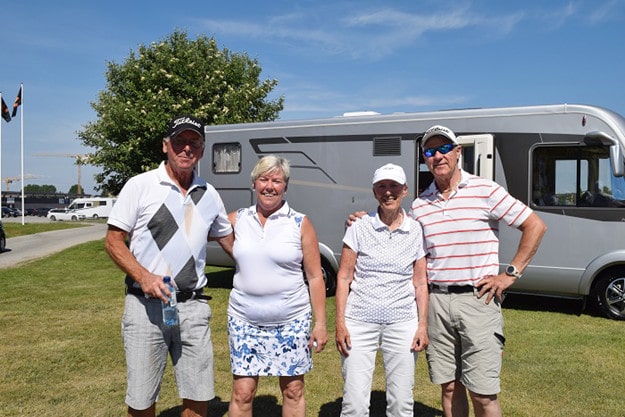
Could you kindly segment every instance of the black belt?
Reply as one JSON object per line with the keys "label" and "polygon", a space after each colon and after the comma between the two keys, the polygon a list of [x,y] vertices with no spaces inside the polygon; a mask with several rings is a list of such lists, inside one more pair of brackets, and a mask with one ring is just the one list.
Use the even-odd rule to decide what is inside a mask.
{"label": "black belt", "polygon": [[[194,299],[198,299],[209,300],[213,298],[208,295],[203,295],[203,288],[197,290],[191,291],[177,291],[176,296],[177,302],[183,302]],[[126,286],[126,294],[131,294],[140,297],[144,297],[145,295],[143,291],[139,288]]]}
{"label": "black belt", "polygon": [[453,293],[457,294],[464,293],[472,293],[475,287],[471,285],[458,285],[442,286],[437,284],[431,283],[429,286],[430,290],[437,290],[441,292],[448,293]]}

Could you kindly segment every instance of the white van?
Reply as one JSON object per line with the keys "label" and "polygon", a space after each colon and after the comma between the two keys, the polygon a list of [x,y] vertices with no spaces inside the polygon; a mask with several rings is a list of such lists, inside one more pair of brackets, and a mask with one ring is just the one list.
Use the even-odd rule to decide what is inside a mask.
{"label": "white van", "polygon": [[88,198],[75,198],[68,207],[68,210],[74,210],[82,216],[88,219],[107,218],[109,215],[116,200],[116,198],[104,197],[92,197]]}

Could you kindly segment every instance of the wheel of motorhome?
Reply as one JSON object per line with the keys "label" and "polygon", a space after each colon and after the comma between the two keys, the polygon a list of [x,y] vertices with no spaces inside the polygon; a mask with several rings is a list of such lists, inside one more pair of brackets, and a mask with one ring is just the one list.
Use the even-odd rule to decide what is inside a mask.
{"label": "wheel of motorhome", "polygon": [[329,261],[322,257],[321,262],[322,272],[325,284],[326,290],[326,296],[329,297],[334,295],[336,290],[336,274]]}
{"label": "wheel of motorhome", "polygon": [[[325,286],[326,297],[330,297],[335,295],[336,287],[336,274],[330,263],[327,259],[322,256],[321,259],[321,264],[322,274]],[[304,280],[308,286],[308,281],[304,275]]]}
{"label": "wheel of motorhome", "polygon": [[92,218],[94,219],[94,220],[99,218],[100,217],[96,214],[93,214]]}
{"label": "wheel of motorhome", "polygon": [[616,269],[603,273],[597,280],[591,292],[591,300],[595,306],[604,314],[611,318],[619,320],[625,320],[625,270],[621,269]]}

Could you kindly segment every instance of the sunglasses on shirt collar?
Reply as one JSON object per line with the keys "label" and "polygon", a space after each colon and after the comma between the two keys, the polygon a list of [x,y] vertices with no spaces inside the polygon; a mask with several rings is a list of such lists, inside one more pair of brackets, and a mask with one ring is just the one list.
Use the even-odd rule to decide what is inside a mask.
{"label": "sunglasses on shirt collar", "polygon": [[448,153],[457,146],[456,144],[448,143],[439,146],[425,149],[424,150],[423,152],[426,157],[433,157],[436,153],[437,151],[443,155]]}

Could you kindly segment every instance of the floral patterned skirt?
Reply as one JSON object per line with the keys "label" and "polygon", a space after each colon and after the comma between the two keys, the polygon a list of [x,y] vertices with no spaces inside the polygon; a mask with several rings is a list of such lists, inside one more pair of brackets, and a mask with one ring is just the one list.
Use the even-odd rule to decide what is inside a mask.
{"label": "floral patterned skirt", "polygon": [[291,376],[302,375],[312,370],[312,359],[311,352],[308,346],[312,319],[312,315],[310,312],[303,316],[284,324],[273,326],[257,326],[231,316],[228,317],[228,328],[231,370],[234,375],[245,376]]}

